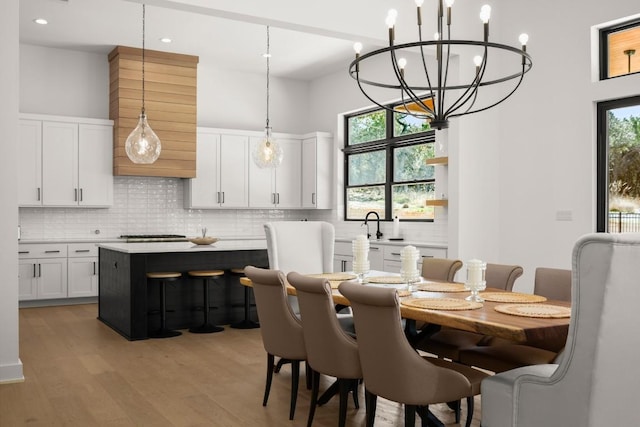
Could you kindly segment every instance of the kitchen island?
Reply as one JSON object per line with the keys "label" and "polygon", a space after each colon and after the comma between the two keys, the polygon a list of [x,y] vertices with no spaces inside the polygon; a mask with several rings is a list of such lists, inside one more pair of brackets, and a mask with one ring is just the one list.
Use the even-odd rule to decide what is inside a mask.
{"label": "kitchen island", "polygon": [[[241,268],[247,265],[268,267],[268,258],[265,240],[223,240],[211,245],[195,245],[189,242],[115,243],[104,243],[99,245],[99,319],[129,340],[147,339],[149,330],[158,329],[160,318],[158,313],[159,303],[158,288],[147,286],[146,272],[175,271],[184,274],[180,280],[167,285],[167,327],[174,329],[184,329],[202,322],[202,281],[190,279],[186,273],[190,270],[201,270]],[[210,285],[211,321],[217,324],[227,324],[241,319],[244,313],[242,305],[242,287],[234,280],[222,279]]]}

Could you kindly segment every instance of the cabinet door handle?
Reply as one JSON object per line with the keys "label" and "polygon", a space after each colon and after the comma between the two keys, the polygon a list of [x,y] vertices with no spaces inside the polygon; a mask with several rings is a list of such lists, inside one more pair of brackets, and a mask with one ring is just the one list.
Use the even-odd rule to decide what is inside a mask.
{"label": "cabinet door handle", "polygon": [[78,199],[78,189],[76,189],[78,188],[74,189],[74,201],[76,201],[77,203]]}
{"label": "cabinet door handle", "polygon": [[373,251],[377,251],[381,249],[379,247],[371,246],[370,245],[370,250]]}
{"label": "cabinet door handle", "polygon": [[316,193],[314,193],[316,192],[312,193],[311,201],[312,205],[315,205],[316,203]]}
{"label": "cabinet door handle", "polygon": [[80,202],[84,201],[83,200],[83,190],[84,189],[80,188]]}
{"label": "cabinet door handle", "polygon": [[45,253],[60,253],[60,250],[46,250]]}
{"label": "cabinet door handle", "polygon": [[96,273],[96,263],[94,260],[93,265],[93,274],[95,277]]}
{"label": "cabinet door handle", "polygon": [[400,253],[392,252],[391,255],[398,256],[400,256]]}
{"label": "cabinet door handle", "polygon": [[274,204],[276,203],[275,198],[275,193],[272,193],[271,196],[271,203]]}
{"label": "cabinet door handle", "polygon": [[434,258],[434,256],[432,255],[424,255],[423,258]]}
{"label": "cabinet door handle", "polygon": [[222,204],[226,203],[225,202],[225,192],[221,192],[222,196]]}
{"label": "cabinet door handle", "polygon": [[38,267],[38,277],[42,277],[41,272],[41,265],[39,262]]}
{"label": "cabinet door handle", "polygon": [[89,249],[85,249],[83,250],[75,250],[76,253],[86,253],[91,251]]}
{"label": "cabinet door handle", "polygon": [[41,201],[41,189],[39,186],[37,189],[37,201]]}
{"label": "cabinet door handle", "polygon": [[28,254],[31,252],[29,251],[20,251],[17,253],[22,254]]}
{"label": "cabinet door handle", "polygon": [[36,270],[36,265],[34,262],[33,267],[33,276],[34,278],[37,277]]}
{"label": "cabinet door handle", "polygon": [[276,204],[280,204],[279,193],[276,193],[276,198],[277,196],[276,200],[277,200]]}
{"label": "cabinet door handle", "polygon": [[219,205],[220,201],[220,192],[216,192],[216,203],[218,203]]}

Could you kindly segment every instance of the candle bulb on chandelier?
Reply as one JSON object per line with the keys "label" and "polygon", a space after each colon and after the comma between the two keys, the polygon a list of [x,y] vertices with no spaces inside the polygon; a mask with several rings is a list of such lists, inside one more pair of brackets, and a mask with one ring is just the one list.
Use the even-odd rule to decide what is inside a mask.
{"label": "candle bulb on chandelier", "polygon": [[489,23],[491,11],[491,7],[488,5],[483,5],[481,9],[480,15],[480,19],[481,19],[484,25],[484,42],[488,41],[489,31]]}

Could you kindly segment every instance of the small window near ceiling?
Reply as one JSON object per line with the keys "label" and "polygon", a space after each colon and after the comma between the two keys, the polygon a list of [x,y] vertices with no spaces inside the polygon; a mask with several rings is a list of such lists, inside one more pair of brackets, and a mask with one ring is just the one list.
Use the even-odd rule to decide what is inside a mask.
{"label": "small window near ceiling", "polygon": [[601,68],[601,79],[605,79],[617,77],[640,72],[640,20],[634,20],[623,24],[601,30],[600,34],[601,56],[600,60]]}

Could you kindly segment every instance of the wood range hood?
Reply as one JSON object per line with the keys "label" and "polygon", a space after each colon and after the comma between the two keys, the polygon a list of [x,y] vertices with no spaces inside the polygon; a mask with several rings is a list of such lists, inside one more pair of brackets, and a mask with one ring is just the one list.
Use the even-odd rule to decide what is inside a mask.
{"label": "wood range hood", "polygon": [[192,178],[196,176],[197,69],[198,57],[150,50],[145,49],[145,109],[149,124],[160,139],[162,148],[160,158],[154,164],[135,164],[128,159],[125,149],[125,141],[137,124],[142,104],[142,49],[118,46],[109,53],[110,77],[110,117],[114,122],[114,148],[113,171],[115,176],[142,176]]}

